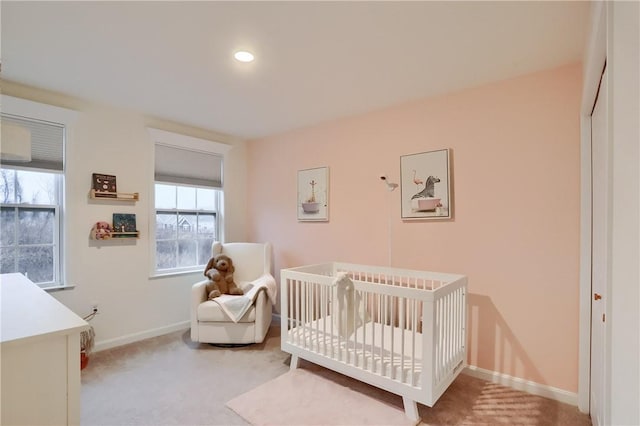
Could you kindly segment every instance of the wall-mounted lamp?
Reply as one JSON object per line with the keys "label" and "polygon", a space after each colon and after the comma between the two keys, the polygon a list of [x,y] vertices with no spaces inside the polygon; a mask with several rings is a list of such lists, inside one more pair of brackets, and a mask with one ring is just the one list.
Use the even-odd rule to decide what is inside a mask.
{"label": "wall-mounted lamp", "polygon": [[27,162],[31,161],[31,134],[30,130],[22,126],[8,122],[3,122],[1,126],[0,151],[1,159],[6,161]]}
{"label": "wall-mounted lamp", "polygon": [[380,175],[379,177],[386,185],[388,190],[391,191],[395,190],[398,186],[398,184],[390,182],[387,177],[386,175]]}

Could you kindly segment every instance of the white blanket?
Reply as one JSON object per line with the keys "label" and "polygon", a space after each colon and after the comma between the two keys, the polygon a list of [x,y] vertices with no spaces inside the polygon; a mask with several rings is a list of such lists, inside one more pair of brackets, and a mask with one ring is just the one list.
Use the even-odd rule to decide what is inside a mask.
{"label": "white blanket", "polygon": [[275,305],[277,291],[277,287],[274,277],[265,275],[252,282],[239,285],[244,290],[244,295],[230,295],[224,294],[213,299],[214,302],[218,303],[221,308],[234,323],[237,323],[247,312],[252,306],[261,290],[266,291],[271,303]]}
{"label": "white blanket", "polygon": [[335,325],[341,337],[347,338],[352,335],[355,330],[370,320],[368,314],[364,309],[362,297],[360,292],[355,292],[354,284],[345,272],[338,273],[332,284],[335,288],[332,317],[334,318]]}

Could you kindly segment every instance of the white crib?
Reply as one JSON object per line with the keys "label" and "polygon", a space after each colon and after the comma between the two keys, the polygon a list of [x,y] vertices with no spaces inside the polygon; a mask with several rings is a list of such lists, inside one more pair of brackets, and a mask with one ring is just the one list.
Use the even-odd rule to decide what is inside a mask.
{"label": "white crib", "polygon": [[467,277],[459,275],[341,263],[329,263],[281,270],[281,348],[292,355],[291,368],[296,369],[301,358],[402,396],[406,415],[412,420],[419,420],[417,402],[432,407],[466,365],[466,295]]}

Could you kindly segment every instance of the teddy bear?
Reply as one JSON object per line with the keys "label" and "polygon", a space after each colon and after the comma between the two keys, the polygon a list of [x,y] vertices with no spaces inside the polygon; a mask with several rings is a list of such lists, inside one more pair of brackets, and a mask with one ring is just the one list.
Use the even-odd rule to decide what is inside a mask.
{"label": "teddy bear", "polygon": [[206,290],[209,301],[223,294],[240,295],[244,294],[243,290],[238,287],[234,281],[233,274],[235,270],[232,259],[226,255],[222,254],[218,254],[210,259],[205,268],[204,275],[210,279],[206,286]]}
{"label": "teddy bear", "polygon": [[98,240],[110,239],[112,236],[112,229],[111,225],[107,222],[103,221],[99,221],[93,226],[92,233],[92,238]]}

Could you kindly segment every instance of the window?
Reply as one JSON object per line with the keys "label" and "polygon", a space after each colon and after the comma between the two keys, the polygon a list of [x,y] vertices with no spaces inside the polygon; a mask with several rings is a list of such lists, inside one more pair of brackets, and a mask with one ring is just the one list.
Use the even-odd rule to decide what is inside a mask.
{"label": "window", "polygon": [[155,244],[153,268],[155,274],[201,271],[210,258],[212,242],[222,239],[222,222],[221,207],[223,198],[222,181],[223,155],[229,147],[218,143],[154,129],[149,129],[155,143],[154,178],[154,192]]}
{"label": "window", "polygon": [[218,239],[218,210],[220,191],[215,189],[208,188],[156,183],[155,187],[156,225],[156,271],[161,272],[199,269],[207,263],[211,255],[211,244]]}
{"label": "window", "polygon": [[[22,115],[2,114],[1,119],[3,129],[3,139],[11,137],[9,130],[17,128],[27,134],[27,139],[19,144],[26,144],[27,157],[30,150],[30,158],[18,160],[4,152],[0,164],[0,273],[22,273],[35,283],[43,287],[61,286],[63,271],[61,235],[62,223],[62,196],[64,184],[64,159],[65,125],[29,118]],[[15,99],[3,96],[4,110],[11,110]],[[17,106],[33,104],[25,101]]]}

